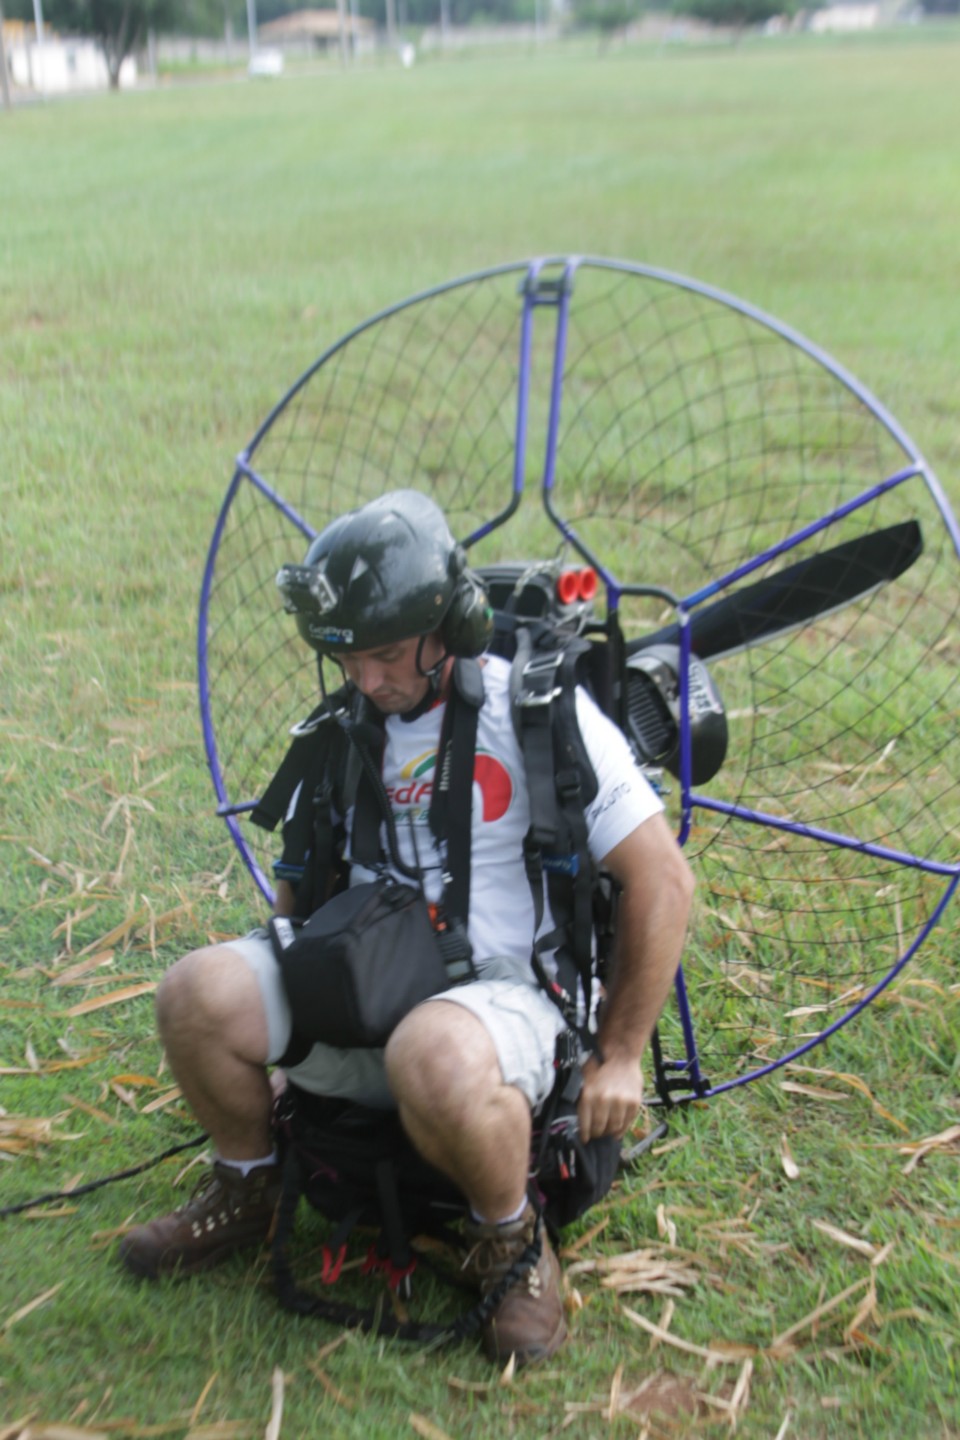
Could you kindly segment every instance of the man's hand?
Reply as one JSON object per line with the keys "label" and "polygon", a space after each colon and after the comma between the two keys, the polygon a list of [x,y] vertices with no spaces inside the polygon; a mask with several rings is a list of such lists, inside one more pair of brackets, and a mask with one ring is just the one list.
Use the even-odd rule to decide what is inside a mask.
{"label": "man's hand", "polygon": [[639,1063],[633,1058],[612,1058],[600,1063],[591,1056],[583,1065],[583,1084],[578,1103],[578,1119],[581,1138],[586,1142],[604,1135],[623,1136],[636,1117],[643,1100],[643,1079]]}

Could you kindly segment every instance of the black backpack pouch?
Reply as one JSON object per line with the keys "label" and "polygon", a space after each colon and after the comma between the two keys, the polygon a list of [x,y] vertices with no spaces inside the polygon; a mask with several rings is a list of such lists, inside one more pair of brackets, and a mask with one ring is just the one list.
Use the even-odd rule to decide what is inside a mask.
{"label": "black backpack pouch", "polygon": [[369,1107],[352,1100],[315,1096],[290,1083],[276,1103],[273,1121],[276,1138],[284,1160],[294,1157],[299,1191],[313,1208],[333,1223],[351,1220],[363,1226],[383,1225],[385,1189],[380,1169],[387,1164],[395,1174],[404,1227],[408,1233],[437,1233],[448,1219],[464,1213],[465,1201],[450,1181],[421,1157],[410,1142],[395,1111]]}
{"label": "black backpack pouch", "polygon": [[[315,1096],[290,1083],[276,1102],[273,1118],[274,1135],[282,1159],[283,1189],[272,1239],[273,1278],[278,1298],[284,1308],[339,1324],[416,1341],[451,1339],[472,1329],[468,1316],[452,1327],[401,1319],[380,1302],[366,1309],[302,1288],[293,1276],[288,1248],[294,1229],[296,1211],[301,1197],[333,1226],[322,1247],[321,1283],[325,1289],[338,1280],[346,1257],[348,1239],[358,1227],[375,1229],[377,1237],[368,1250],[362,1273],[380,1273],[393,1291],[409,1296],[409,1274],[426,1256],[413,1248],[414,1238],[430,1235],[456,1246],[450,1225],[464,1213],[466,1203],[454,1186],[419,1155],[405,1135],[396,1112],[366,1107],[353,1101]],[[454,1280],[455,1271],[443,1275]]]}
{"label": "black backpack pouch", "polygon": [[341,891],[303,922],[285,917],[273,917],[267,927],[299,1036],[342,1048],[382,1047],[397,1024],[414,1006],[456,983],[448,973],[422,892],[385,877]]}
{"label": "black backpack pouch", "polygon": [[617,1176],[621,1154],[621,1140],[615,1136],[603,1136],[584,1142],[579,1134],[575,1103],[561,1098],[547,1124],[546,1141],[534,1121],[533,1150],[539,1153],[539,1162],[533,1184],[539,1195],[547,1225],[554,1235],[577,1219],[607,1194]]}

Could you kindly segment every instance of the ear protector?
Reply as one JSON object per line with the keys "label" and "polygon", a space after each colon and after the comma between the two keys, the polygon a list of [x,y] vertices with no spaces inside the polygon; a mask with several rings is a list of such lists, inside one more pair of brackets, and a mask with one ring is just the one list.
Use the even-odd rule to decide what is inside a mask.
{"label": "ear protector", "polygon": [[455,585],[453,595],[439,630],[441,640],[448,655],[460,658],[477,657],[487,648],[493,632],[493,615],[485,587],[477,574],[468,567],[462,546],[457,545],[453,554],[451,567],[455,575]]}

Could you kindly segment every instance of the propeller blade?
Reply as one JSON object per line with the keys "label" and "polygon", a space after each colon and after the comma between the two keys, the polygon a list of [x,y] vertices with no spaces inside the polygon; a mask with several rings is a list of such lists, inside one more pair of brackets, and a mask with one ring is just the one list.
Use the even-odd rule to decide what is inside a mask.
{"label": "propeller blade", "polygon": [[[919,521],[910,520],[864,535],[796,563],[775,574],[736,591],[691,615],[691,649],[702,659],[716,659],[770,639],[842,607],[904,573],[923,552],[923,539]],[[628,656],[655,644],[679,644],[680,626],[676,622],[654,633],[627,643]]]}

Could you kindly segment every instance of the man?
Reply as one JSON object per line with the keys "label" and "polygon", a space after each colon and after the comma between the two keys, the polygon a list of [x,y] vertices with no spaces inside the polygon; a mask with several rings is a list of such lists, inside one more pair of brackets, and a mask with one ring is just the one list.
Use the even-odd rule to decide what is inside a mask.
{"label": "man", "polygon": [[[566,1021],[532,974],[535,906],[520,854],[531,814],[520,748],[511,722],[508,662],[481,654],[489,630],[485,597],[434,502],[412,491],[397,491],[335,521],[313,542],[304,567],[286,567],[279,577],[304,638],[324,656],[337,658],[348,680],[384,718],[382,775],[403,860],[419,869],[428,901],[442,899],[447,856],[427,823],[426,784],[412,784],[435,764],[455,656],[480,655],[484,694],[478,717],[472,812],[468,935],[478,977],[421,1003],[400,1021],[383,1051],[314,1045],[304,1061],[286,1067],[292,1081],[313,1093],[396,1109],[419,1154],[453,1181],[470,1204],[468,1271],[487,1293],[523,1253],[535,1232],[536,1213],[527,1196],[532,1120],[553,1087],[555,1046]],[[294,1026],[273,948],[261,934],[189,954],[169,971],[158,992],[158,1023],[171,1068],[218,1153],[209,1183],[182,1209],[129,1232],[120,1244],[124,1264],[141,1277],[202,1270],[267,1234],[280,1183],[270,1129],[271,1089],[267,1067],[283,1060]],[[620,883],[614,965],[600,1014],[597,1056],[586,1060],[577,1114],[582,1138],[624,1134],[642,1101],[641,1058],[678,967],[693,887],[691,874],[650,788],[635,766],[623,734],[578,690],[577,719],[599,787],[586,815],[590,855]],[[508,1290],[484,1329],[484,1349],[495,1360],[546,1358],[566,1336],[559,1265],[545,1235],[539,1262]],[[293,910],[298,867],[286,853],[277,898],[281,914]],[[351,884],[370,877],[361,864],[351,864]],[[313,796],[298,793],[291,808],[313,804]],[[349,862],[352,812],[345,817]]]}

